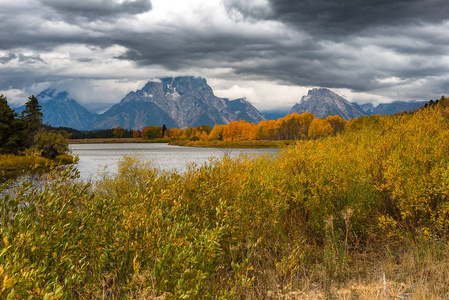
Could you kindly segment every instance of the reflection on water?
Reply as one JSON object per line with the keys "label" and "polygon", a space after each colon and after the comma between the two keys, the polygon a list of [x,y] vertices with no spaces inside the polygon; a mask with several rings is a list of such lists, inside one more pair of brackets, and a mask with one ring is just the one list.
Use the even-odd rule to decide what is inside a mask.
{"label": "reflection on water", "polygon": [[138,155],[145,159],[153,162],[158,169],[182,172],[186,171],[186,164],[192,162],[196,164],[201,165],[206,162],[212,157],[221,158],[225,155],[236,157],[242,152],[253,155],[276,154],[280,152],[280,149],[229,149],[207,148],[200,148],[173,146],[167,144],[155,143],[122,143],[120,144],[71,144],[70,149],[73,155],[79,155],[78,169],[82,180],[95,180],[98,173],[106,170],[107,172],[114,173],[118,171],[118,162],[126,155]]}

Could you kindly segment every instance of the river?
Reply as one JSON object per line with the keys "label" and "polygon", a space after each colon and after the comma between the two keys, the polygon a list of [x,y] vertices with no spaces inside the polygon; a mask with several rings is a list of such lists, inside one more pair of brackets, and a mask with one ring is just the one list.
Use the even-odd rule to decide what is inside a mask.
{"label": "river", "polygon": [[186,171],[186,164],[191,162],[200,165],[208,161],[210,157],[222,158],[225,154],[235,158],[242,152],[257,156],[265,154],[270,154],[274,155],[279,153],[280,149],[273,148],[267,149],[235,149],[201,148],[173,146],[167,144],[157,143],[118,143],[116,144],[106,143],[104,144],[74,144],[68,145],[71,151],[73,156],[79,155],[79,162],[77,167],[80,172],[80,179],[85,180],[95,180],[99,173],[105,171],[112,173],[118,172],[118,162],[126,155],[138,155],[146,160],[152,161],[159,169],[180,172]]}

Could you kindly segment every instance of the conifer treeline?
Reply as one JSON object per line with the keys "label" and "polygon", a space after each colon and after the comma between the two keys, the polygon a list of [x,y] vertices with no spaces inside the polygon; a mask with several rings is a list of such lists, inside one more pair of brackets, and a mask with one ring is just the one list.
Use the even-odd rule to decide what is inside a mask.
{"label": "conifer treeline", "polygon": [[49,132],[43,129],[43,115],[37,98],[33,95],[29,97],[24,110],[20,115],[13,110],[8,104],[7,99],[4,95],[0,95],[0,154],[22,154],[24,150],[33,148],[42,156],[53,159],[58,155],[68,153],[68,148],[66,140],[66,136],[62,133]]}

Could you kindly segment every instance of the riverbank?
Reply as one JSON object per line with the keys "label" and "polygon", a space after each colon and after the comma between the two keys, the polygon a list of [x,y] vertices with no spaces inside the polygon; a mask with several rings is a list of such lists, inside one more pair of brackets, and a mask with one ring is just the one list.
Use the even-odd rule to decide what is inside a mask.
{"label": "riverbank", "polygon": [[52,166],[64,165],[73,163],[74,158],[70,155],[61,155],[57,156],[54,160],[48,159],[40,156],[24,155],[23,156],[17,155],[12,155],[0,155],[0,183],[14,178],[23,174],[32,173],[32,174],[41,173],[47,172]]}
{"label": "riverbank", "polygon": [[215,148],[284,148],[297,142],[293,140],[263,140],[241,141],[193,141],[181,139],[176,140],[172,140],[169,138],[162,138],[150,140],[139,138],[102,138],[100,139],[70,139],[68,144],[90,144],[113,143],[167,143],[171,145],[190,147]]}
{"label": "riverbank", "polygon": [[141,138],[99,138],[95,139],[69,139],[68,142],[70,144],[91,144],[110,143],[169,143],[171,139],[167,138],[162,138],[150,140]]}
{"label": "riverbank", "polygon": [[200,141],[178,140],[169,141],[169,145],[173,145],[191,147],[221,148],[284,148],[288,146],[297,143],[293,140],[262,140],[240,141],[216,141],[218,140],[210,141]]}

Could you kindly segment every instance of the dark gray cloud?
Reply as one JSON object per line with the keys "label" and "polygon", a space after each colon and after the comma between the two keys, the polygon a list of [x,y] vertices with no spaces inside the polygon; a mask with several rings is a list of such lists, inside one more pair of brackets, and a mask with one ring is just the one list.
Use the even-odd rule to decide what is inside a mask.
{"label": "dark gray cloud", "polygon": [[[439,58],[448,52],[448,47],[436,39],[428,37],[427,40],[414,37],[409,33],[394,36],[388,40],[380,34],[366,41],[351,37],[337,43],[310,37],[298,42],[293,39],[285,43],[283,38],[276,36],[255,35],[250,37],[242,36],[224,36],[219,34],[206,36],[180,29],[168,36],[163,32],[152,32],[130,37],[124,33],[113,41],[129,50],[117,58],[134,61],[142,66],[159,65],[171,70],[179,70],[194,66],[205,68],[232,68],[233,73],[244,78],[258,77],[267,80],[279,80],[293,85],[306,86],[325,86],[331,88],[348,88],[358,92],[366,92],[387,85],[378,79],[393,77],[404,79],[417,79],[429,76],[439,76],[447,74],[447,66],[438,62]],[[373,47],[369,52],[363,47]],[[419,40],[420,44],[414,44],[415,40]]]}
{"label": "dark gray cloud", "polygon": [[5,64],[9,62],[17,57],[14,53],[8,53],[7,55],[1,56],[0,57],[0,62],[1,64]]}
{"label": "dark gray cloud", "polygon": [[[368,29],[372,29],[387,28],[391,26],[407,26],[412,24],[433,23],[440,23],[448,18],[449,12],[449,3],[445,0],[341,0],[337,1],[331,0],[269,0],[272,11],[268,18],[288,23],[313,34],[332,38],[349,35],[353,35]],[[243,8],[242,13],[248,13]],[[234,9],[241,9],[238,5]]]}
{"label": "dark gray cloud", "polygon": [[41,3],[53,9],[60,14],[65,17],[65,19],[72,22],[76,19],[79,18],[91,21],[100,20],[114,22],[113,18],[122,15],[133,15],[143,13],[151,10],[152,6],[150,0],[126,0],[120,3],[109,0],[75,0],[77,1],[69,0],[40,0]]}
{"label": "dark gray cloud", "polygon": [[[232,0],[224,0],[223,2],[229,14],[234,15],[236,11],[250,19],[270,20],[280,22],[291,28],[311,36],[306,42],[314,45],[314,51],[304,51],[304,44],[286,48],[281,47],[268,63],[258,64],[250,67],[246,65],[236,66],[234,70],[237,74],[254,74],[283,80],[297,85],[322,86],[334,88],[348,88],[358,92],[367,92],[389,86],[388,80],[381,80],[394,77],[401,80],[411,82],[425,78],[447,76],[447,63],[442,63],[449,52],[448,20],[449,16],[449,3],[445,0],[342,0],[338,1],[328,0],[268,0],[270,8],[262,11],[252,9],[238,1]],[[446,85],[432,86],[439,91],[448,90]],[[372,47],[371,51],[365,50]]]}
{"label": "dark gray cloud", "polygon": [[125,54],[118,57],[120,59],[136,61],[140,66],[151,65],[162,65],[170,69],[175,70],[194,66],[197,67],[208,67],[213,68],[231,66],[235,63],[240,63],[245,60],[277,56],[278,52],[282,50],[273,37],[258,35],[248,37],[248,36],[231,35],[224,33],[209,34],[205,35],[202,33],[180,28],[168,35],[163,31],[156,31],[130,36],[123,32],[114,39],[114,43],[121,45],[129,49]]}
{"label": "dark gray cloud", "polygon": [[29,63],[43,62],[43,61],[39,55],[25,55],[21,53],[18,56],[18,61],[22,63],[24,62]]}

